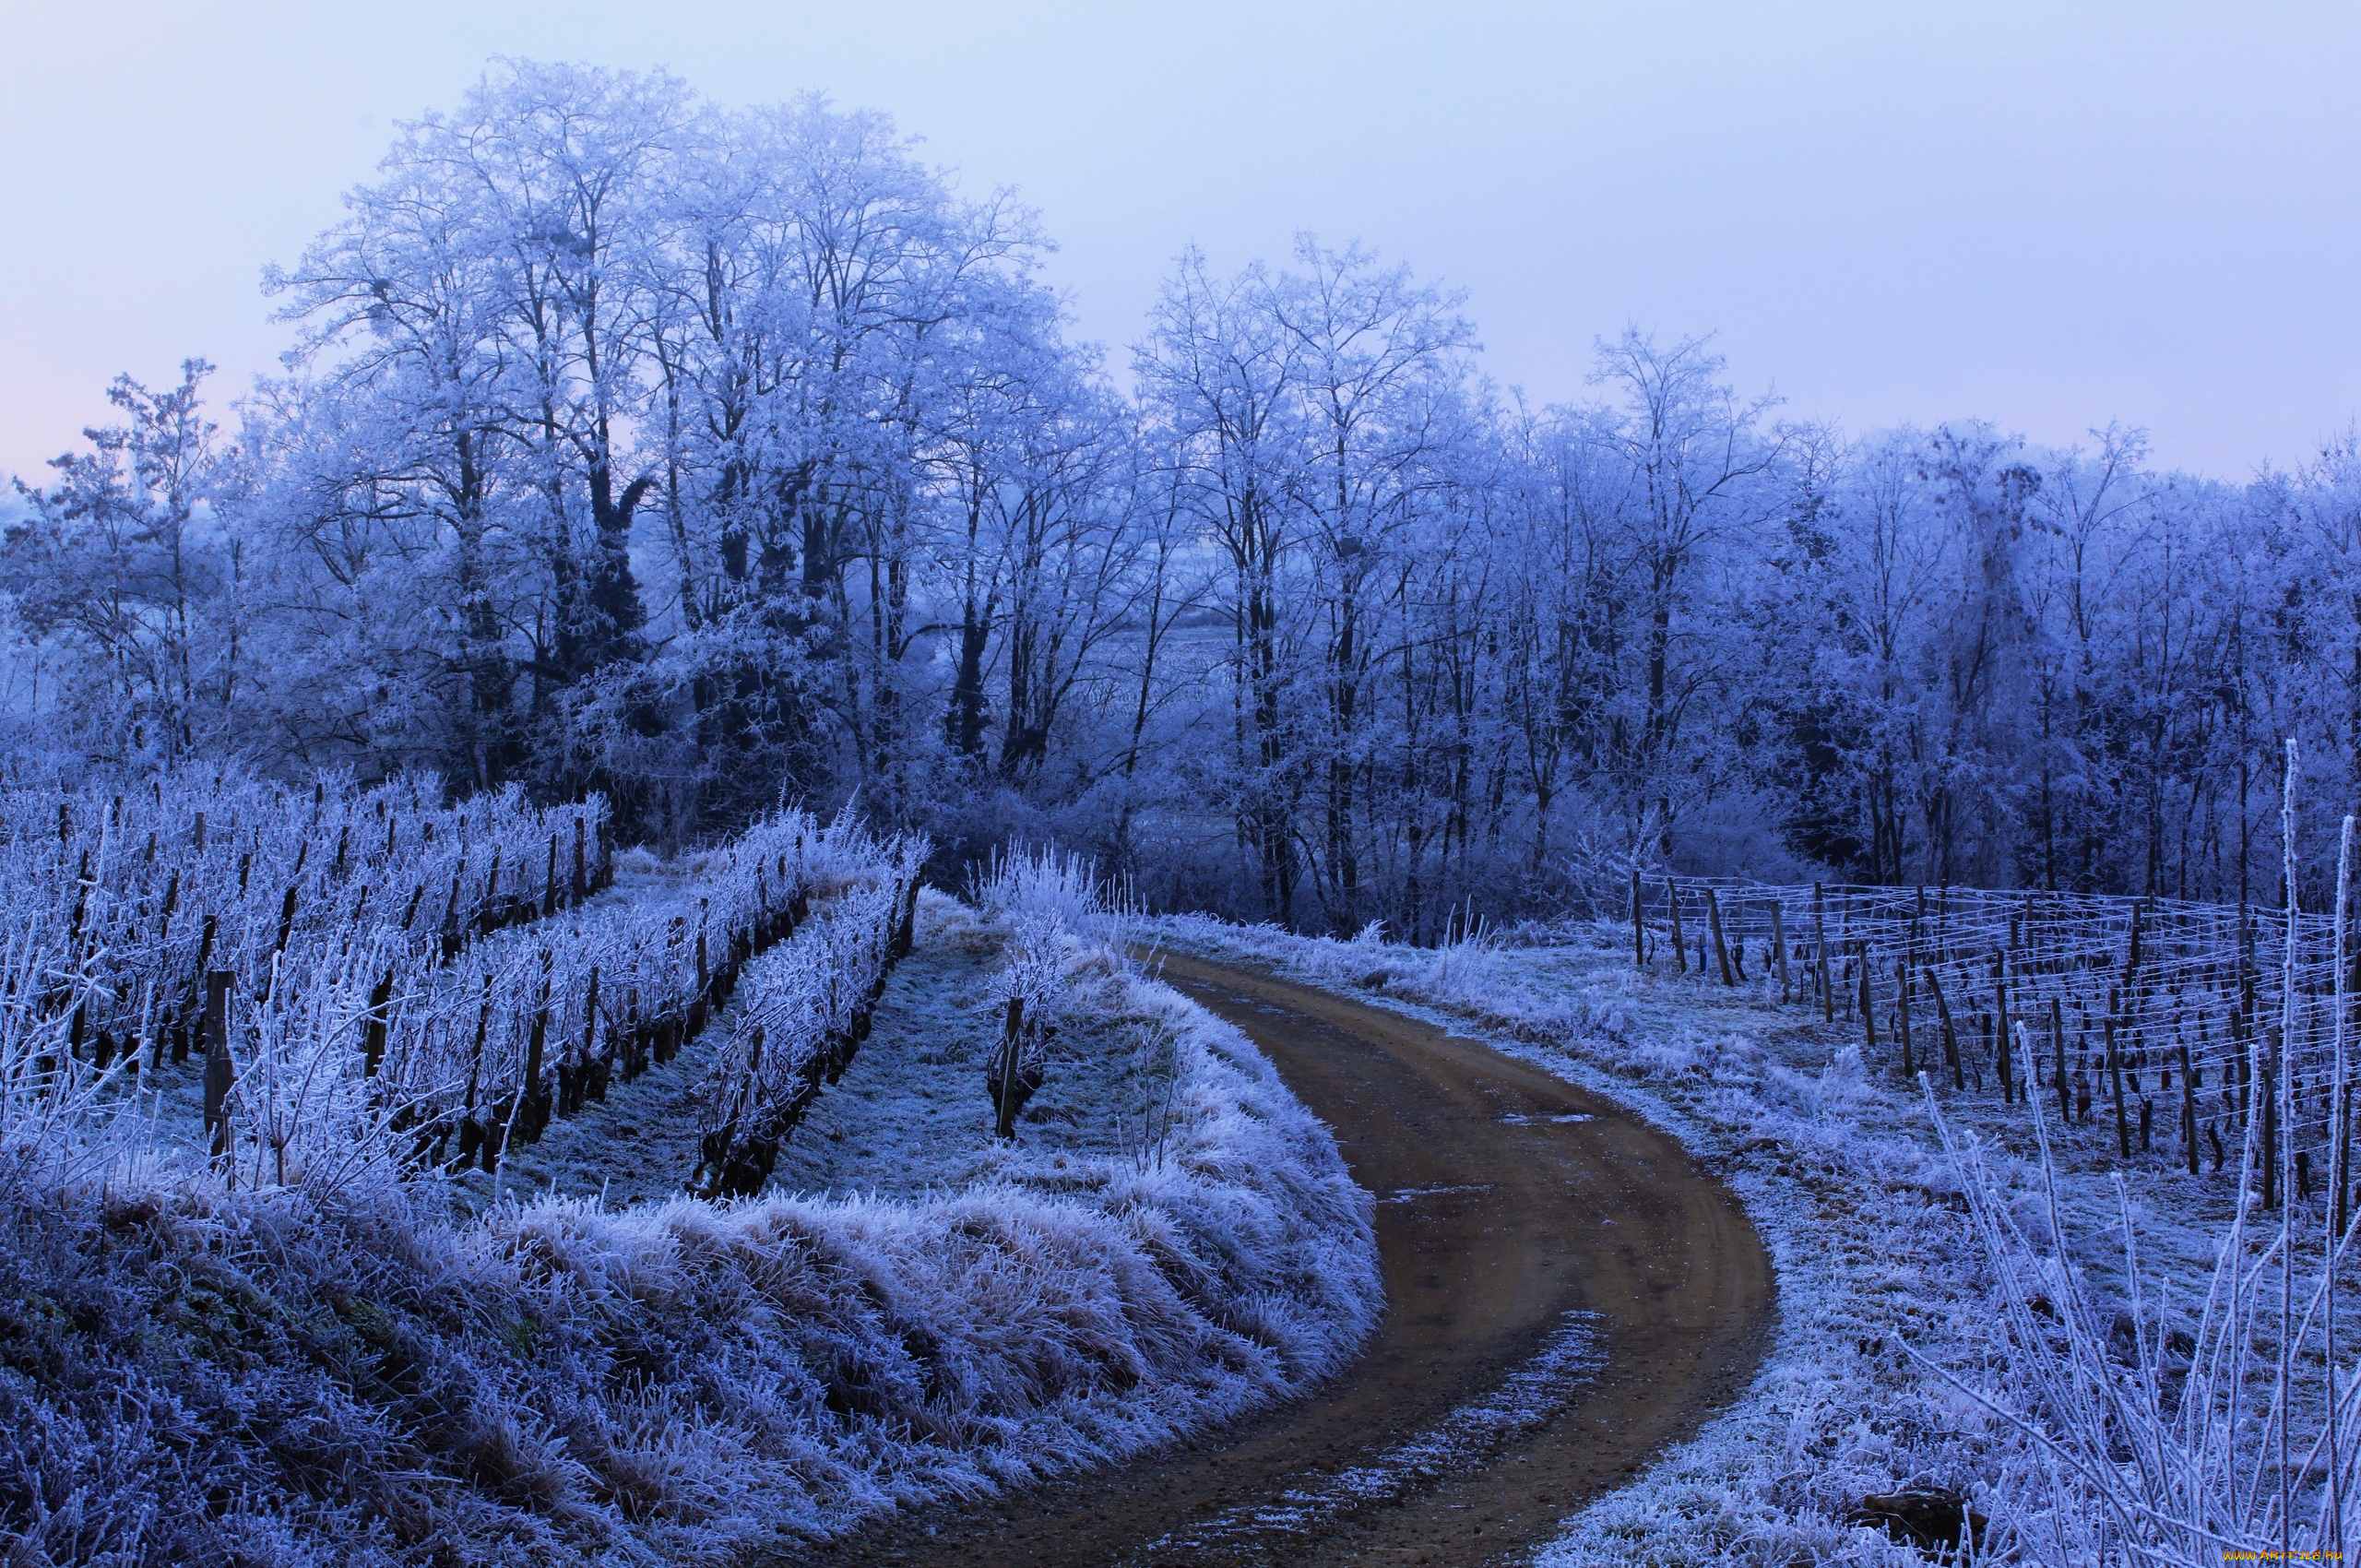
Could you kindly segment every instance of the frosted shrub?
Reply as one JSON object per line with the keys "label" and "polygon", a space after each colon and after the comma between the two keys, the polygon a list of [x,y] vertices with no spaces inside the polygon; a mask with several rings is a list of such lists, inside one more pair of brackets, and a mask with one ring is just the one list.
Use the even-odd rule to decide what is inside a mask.
{"label": "frosted shrub", "polygon": [[1569,1002],[1539,1001],[1528,1010],[1536,1027],[1570,1037],[1598,1036],[1620,1041],[1627,1039],[1638,1017],[1637,1005],[1627,986],[1618,985],[1586,985]]}
{"label": "frosted shrub", "polygon": [[1427,983],[1439,992],[1482,994],[1493,988],[1499,970],[1494,945],[1481,935],[1457,941],[1434,952]]}
{"label": "frosted shrub", "polygon": [[0,948],[0,1178],[64,1188],[133,1175],[145,1161],[148,1129],[139,1115],[140,1106],[121,1092],[135,1070],[130,1058],[119,1057],[104,1068],[69,1051],[69,1017],[43,999],[64,978],[43,960],[39,933],[19,931]]}
{"label": "frosted shrub", "polygon": [[2349,1240],[2307,1233],[2295,1217],[2268,1220],[2251,1186],[2258,1157],[2252,1120],[2242,1165],[2247,1198],[2220,1239],[2215,1269],[2185,1300],[2143,1259],[2129,1193],[2117,1174],[2121,1303],[2096,1290],[2069,1256],[2071,1240],[2060,1209],[2058,1170],[2039,1096],[2031,1104],[2042,1183],[2030,1217],[1975,1139],[1956,1134],[1928,1096],[1994,1281],[2001,1353],[1989,1382],[1958,1384],[1982,1420],[1996,1420],[2022,1438],[2030,1461],[1992,1488],[1990,1506],[2027,1552],[2046,1562],[2215,1564],[2242,1550],[2260,1561],[2339,1561],[2361,1546],[2361,1386],[2347,1371],[2354,1324],[2340,1324]]}
{"label": "frosted shrub", "polygon": [[1029,920],[1058,927],[1077,936],[1098,934],[1098,927],[1109,912],[1090,861],[1079,855],[1049,849],[1017,848],[996,850],[971,889],[971,901],[987,920]]}
{"label": "frosted shrub", "polygon": [[233,1030],[230,1048],[236,1070],[230,1099],[231,1124],[242,1133],[230,1158],[231,1179],[251,1187],[304,1185],[326,1196],[362,1180],[389,1184],[400,1178],[402,1159],[393,1126],[418,1104],[386,1092],[393,1080],[374,1081],[365,1074],[365,1037],[372,1008],[370,994],[383,954],[365,943],[359,951],[319,962],[317,975],[276,974],[269,1000],[255,1009],[247,1028]]}
{"label": "frosted shrub", "polygon": [[973,886],[973,901],[985,921],[1004,929],[1003,961],[991,979],[985,1004],[1004,1020],[1003,1042],[990,1061],[985,1077],[1002,1136],[1013,1135],[1014,1119],[1046,1081],[1048,1044],[1056,1032],[1069,1000],[1071,973],[1085,947],[1105,955],[1110,963],[1121,964],[1118,924],[1110,919],[1089,862],[1077,855],[1020,849],[998,851]]}

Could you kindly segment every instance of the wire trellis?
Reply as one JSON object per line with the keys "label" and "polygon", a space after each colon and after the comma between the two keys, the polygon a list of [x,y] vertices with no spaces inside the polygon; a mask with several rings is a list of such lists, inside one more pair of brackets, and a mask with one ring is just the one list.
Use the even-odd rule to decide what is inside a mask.
{"label": "wire trellis", "polygon": [[2361,993],[2361,951],[2348,913],[2342,944],[2336,915],[2126,896],[1967,888],[1768,884],[1736,878],[1645,878],[1633,874],[1627,892],[1633,961],[1645,969],[1698,969],[1710,980],[1762,986],[1859,1029],[1866,1060],[1907,1080],[1922,1071],[1952,1094],[2046,1095],[2070,1126],[2096,1126],[2120,1159],[2167,1155],[2191,1171],[2234,1164],[2250,1117],[2260,1117],[2266,1199],[2276,1201],[2277,1140],[2288,1139],[2298,1197],[2308,1197],[2332,1165],[2346,1086],[2339,1084],[2337,1010]]}

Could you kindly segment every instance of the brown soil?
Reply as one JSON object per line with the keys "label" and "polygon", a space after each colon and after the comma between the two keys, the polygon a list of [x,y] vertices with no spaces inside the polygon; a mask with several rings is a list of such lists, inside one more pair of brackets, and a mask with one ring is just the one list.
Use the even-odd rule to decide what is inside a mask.
{"label": "brown soil", "polygon": [[[1542,1070],[1411,1018],[1256,973],[1165,954],[1164,979],[1251,1036],[1303,1100],[1331,1125],[1356,1180],[1374,1194],[1387,1314],[1362,1357],[1306,1398],[1185,1448],[1028,1492],[884,1520],[833,1546],[796,1550],[799,1563],[1084,1564],[1484,1564],[1527,1555],[1585,1502],[1622,1481],[1742,1388],[1759,1358],[1774,1286],[1767,1255],[1735,1199],[1669,1137]],[[1603,1365],[1490,1434],[1425,1463],[1404,1463],[1403,1447],[1500,1388],[1567,1327],[1570,1313],[1590,1313]]]}

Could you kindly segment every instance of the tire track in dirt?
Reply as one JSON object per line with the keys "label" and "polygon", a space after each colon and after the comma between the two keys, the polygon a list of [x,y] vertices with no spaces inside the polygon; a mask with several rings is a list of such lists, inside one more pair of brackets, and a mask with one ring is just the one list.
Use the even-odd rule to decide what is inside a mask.
{"label": "tire track in dirt", "polygon": [[1165,953],[1164,980],[1250,1035],[1301,1099],[1330,1124],[1356,1180],[1374,1194],[1387,1314],[1361,1357],[1306,1398],[1174,1451],[1030,1491],[885,1520],[800,1559],[815,1563],[1240,1564],[1477,1564],[1521,1558],[1553,1535],[1562,1518],[1630,1476],[1742,1389],[1761,1355],[1774,1288],[1768,1256],[1733,1195],[1691,1163],[1676,1140],[1541,1069],[1403,1016],[1252,971]]}

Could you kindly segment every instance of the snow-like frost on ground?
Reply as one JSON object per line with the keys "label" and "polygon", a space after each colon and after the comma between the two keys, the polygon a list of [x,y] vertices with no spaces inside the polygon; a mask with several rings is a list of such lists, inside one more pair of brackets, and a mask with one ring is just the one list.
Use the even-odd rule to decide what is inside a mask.
{"label": "snow-like frost on ground", "polygon": [[[193,1182],[145,1193],[6,1187],[0,1310],[0,1474],[27,1526],[11,1562],[466,1563],[725,1561],[760,1543],[842,1531],[882,1511],[1122,1457],[1294,1393],[1342,1363],[1370,1329],[1381,1305],[1369,1198],[1351,1184],[1332,1138],[1239,1032],[1087,942],[1071,950],[1064,1053],[1014,1149],[991,1143],[965,1005],[991,936],[945,901],[929,898],[922,931],[954,953],[933,980],[907,980],[908,1019],[888,1011],[783,1174],[811,1190],[718,1206],[683,1196],[616,1209],[587,1186],[599,1162],[586,1115],[508,1172],[530,1195],[455,1227],[433,1193],[225,1192]],[[888,1137],[832,1139],[867,1107],[898,1120]],[[958,1134],[924,1143],[940,1100]],[[1133,1120],[1143,1089],[1169,1113]],[[864,1099],[865,1074],[900,1088]]]}

